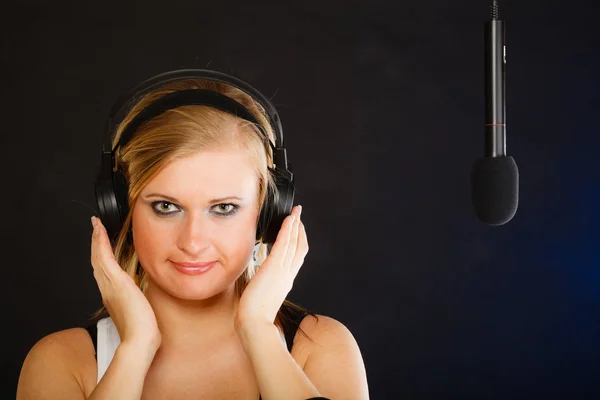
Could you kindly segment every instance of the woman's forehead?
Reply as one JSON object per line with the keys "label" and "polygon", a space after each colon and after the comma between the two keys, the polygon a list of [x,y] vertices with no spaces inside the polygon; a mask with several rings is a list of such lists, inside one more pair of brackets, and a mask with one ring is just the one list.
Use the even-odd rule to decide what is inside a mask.
{"label": "woman's forehead", "polygon": [[141,196],[147,196],[156,192],[184,201],[188,199],[192,201],[205,201],[233,196],[250,199],[254,197],[258,191],[256,168],[247,152],[231,150],[232,151],[203,151],[190,156],[172,161],[154,176],[142,191]]}

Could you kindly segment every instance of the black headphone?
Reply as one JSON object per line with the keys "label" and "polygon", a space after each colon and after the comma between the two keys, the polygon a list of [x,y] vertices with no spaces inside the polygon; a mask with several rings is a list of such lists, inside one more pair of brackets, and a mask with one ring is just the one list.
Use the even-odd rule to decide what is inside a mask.
{"label": "black headphone", "polygon": [[[275,193],[267,188],[266,202],[260,214],[257,227],[256,238],[266,244],[273,244],[284,220],[291,212],[295,193],[294,178],[284,146],[281,121],[273,104],[263,95],[247,83],[233,76],[217,71],[202,69],[183,69],[163,73],[147,79],[123,93],[113,106],[107,121],[107,133],[103,142],[101,169],[95,184],[95,190],[100,218],[107,230],[109,238],[114,242],[129,211],[128,200],[128,186],[125,177],[120,170],[116,170],[115,157],[115,149],[126,144],[137,129],[144,123],[170,109],[186,105],[201,105],[210,106],[232,114],[253,123],[258,129],[265,144],[269,145],[273,151],[274,168],[268,167],[273,175],[277,189]],[[196,78],[226,83],[243,91],[261,104],[266,111],[276,139],[275,145],[271,142],[264,129],[250,111],[240,103],[215,91],[195,89],[175,91],[161,97],[138,113],[122,132],[119,142],[112,150],[111,139],[117,126],[140,98],[163,84],[192,78]]]}

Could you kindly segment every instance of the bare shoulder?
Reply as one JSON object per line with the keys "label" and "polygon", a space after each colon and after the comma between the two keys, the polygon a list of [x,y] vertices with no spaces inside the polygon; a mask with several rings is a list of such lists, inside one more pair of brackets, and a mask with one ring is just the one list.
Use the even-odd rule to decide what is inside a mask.
{"label": "bare shoulder", "polygon": [[76,353],[87,347],[86,344],[90,344],[93,356],[93,345],[89,333],[83,328],[75,327],[77,328],[72,328],[66,329],[49,334],[38,341],[35,346],[46,347],[58,350],[61,350],[67,353],[71,352]]}
{"label": "bare shoulder", "polygon": [[301,321],[300,327],[308,333],[309,331],[316,336],[325,336],[341,334],[351,334],[348,328],[343,323],[332,317],[320,314],[314,314],[317,316],[308,315]]}
{"label": "bare shoulder", "polygon": [[320,314],[316,314],[316,316],[308,315],[302,320],[300,327],[307,335],[310,339],[305,338],[301,334],[296,336],[302,336],[304,341],[309,342],[310,352],[314,351],[325,346],[329,346],[340,341],[348,342],[348,341],[356,343],[354,337],[348,328],[341,322],[332,317]]}
{"label": "bare shoulder", "polygon": [[58,393],[74,396],[83,396],[91,391],[89,382],[95,372],[95,356],[93,344],[89,334],[84,328],[71,328],[48,334],[35,343],[28,353],[23,363],[20,374],[17,391],[17,399],[24,399],[33,398],[37,392]]}
{"label": "bare shoulder", "polygon": [[307,376],[323,396],[327,398],[362,399],[369,399],[369,392],[365,367],[360,348],[351,331],[341,322],[332,317],[317,314],[317,318],[312,316],[304,318],[300,326],[312,340],[310,345],[310,351],[303,368]]}

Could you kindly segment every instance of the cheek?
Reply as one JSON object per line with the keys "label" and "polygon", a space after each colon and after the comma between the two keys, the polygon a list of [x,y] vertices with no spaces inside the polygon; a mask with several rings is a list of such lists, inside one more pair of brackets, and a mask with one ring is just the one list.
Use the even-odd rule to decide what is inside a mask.
{"label": "cheek", "polygon": [[[210,241],[209,252],[214,252],[217,257],[222,257],[224,261],[232,266],[246,264],[254,249],[256,233],[256,222],[258,214],[258,209],[251,212],[245,212],[235,216],[228,220],[214,220],[214,225],[210,228],[212,232],[210,237],[202,239]],[[138,208],[133,211],[132,219],[134,230],[134,245],[139,260],[142,265],[152,268],[153,262],[167,259],[180,255],[181,251],[178,247],[177,242],[179,233],[177,224],[166,224],[162,221],[155,219],[153,215],[148,215]]]}
{"label": "cheek", "polygon": [[246,262],[246,258],[251,257],[255,243],[256,233],[256,214],[251,215],[246,215],[235,218],[228,224],[223,224],[215,228],[215,234],[212,238],[212,242],[219,252],[225,256],[231,261],[240,262]]}
{"label": "cheek", "polygon": [[156,229],[153,225],[151,217],[145,216],[138,213],[134,212],[132,219],[134,228],[133,241],[135,250],[139,260],[142,265],[146,266],[150,265],[152,260],[155,259],[160,258],[167,248],[165,238],[156,234]]}

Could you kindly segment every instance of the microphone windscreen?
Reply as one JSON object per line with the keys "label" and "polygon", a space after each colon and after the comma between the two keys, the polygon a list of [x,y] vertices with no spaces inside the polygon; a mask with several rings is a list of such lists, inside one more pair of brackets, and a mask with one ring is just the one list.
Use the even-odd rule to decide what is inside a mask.
{"label": "microphone windscreen", "polygon": [[519,177],[518,168],[512,156],[501,156],[499,157],[486,157],[478,159],[473,166],[471,177],[472,200],[475,211],[479,219],[488,224],[494,226],[504,224],[512,219],[516,212],[518,207],[519,193]]}

